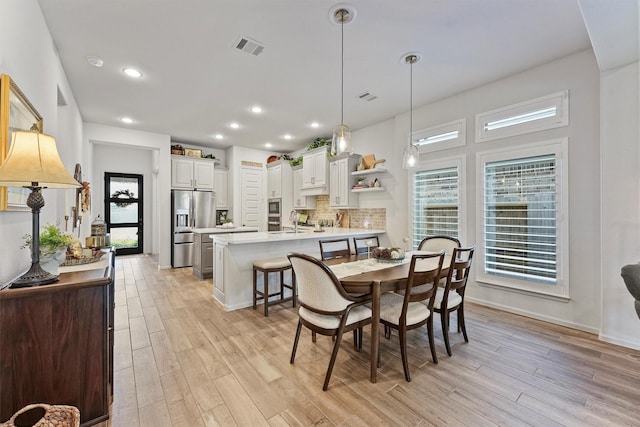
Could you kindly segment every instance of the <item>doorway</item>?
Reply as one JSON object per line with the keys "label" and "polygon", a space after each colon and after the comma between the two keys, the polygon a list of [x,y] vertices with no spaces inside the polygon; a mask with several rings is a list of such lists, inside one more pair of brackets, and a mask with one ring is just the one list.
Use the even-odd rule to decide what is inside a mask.
{"label": "doorway", "polygon": [[239,225],[250,227],[258,227],[259,231],[263,229],[264,220],[263,207],[263,183],[264,181],[262,168],[251,167],[247,166],[241,166],[241,221]]}
{"label": "doorway", "polygon": [[105,200],[104,208],[106,225],[111,238],[111,244],[116,250],[116,255],[139,254],[143,252],[143,176],[138,174],[117,173],[105,172],[105,184],[104,188]]}

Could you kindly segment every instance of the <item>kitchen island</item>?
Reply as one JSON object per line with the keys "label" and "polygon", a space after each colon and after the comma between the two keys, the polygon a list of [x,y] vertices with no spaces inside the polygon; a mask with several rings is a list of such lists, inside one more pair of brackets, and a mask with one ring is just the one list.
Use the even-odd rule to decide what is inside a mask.
{"label": "kitchen island", "polygon": [[211,278],[213,275],[213,242],[209,236],[213,234],[244,233],[258,231],[258,227],[230,227],[218,226],[214,228],[197,228],[193,229],[194,237],[194,253],[192,267],[193,265],[193,275],[200,280]]}
{"label": "kitchen island", "polygon": [[[331,228],[323,232],[306,231],[302,232],[286,231],[228,234],[214,234],[208,235],[213,241],[213,262],[214,278],[213,295],[228,311],[253,306],[252,263],[255,260],[284,257],[290,252],[296,252],[305,253],[320,259],[319,240],[342,238],[346,237],[350,239],[352,247],[352,238],[358,236],[379,235],[381,245],[386,247],[389,243],[384,230]],[[287,276],[286,281],[291,279]]]}

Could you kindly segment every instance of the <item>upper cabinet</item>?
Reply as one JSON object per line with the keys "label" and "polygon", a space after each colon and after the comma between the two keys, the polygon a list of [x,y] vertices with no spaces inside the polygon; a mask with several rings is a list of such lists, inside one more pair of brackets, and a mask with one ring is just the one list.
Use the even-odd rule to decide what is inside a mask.
{"label": "upper cabinet", "polygon": [[349,156],[339,157],[330,160],[330,187],[329,200],[331,208],[357,208],[359,204],[359,199],[357,194],[351,192],[351,189],[354,184],[355,178],[352,177],[351,172],[355,170],[362,157],[358,155],[353,155]]}
{"label": "upper cabinet", "polygon": [[316,209],[316,198],[313,196],[305,196],[301,194],[301,191],[303,183],[303,171],[302,167],[298,167],[298,169],[293,169],[293,209]]}
{"label": "upper cabinet", "polygon": [[267,164],[267,192],[269,198],[282,198],[282,164]]}
{"label": "upper cabinet", "polygon": [[267,198],[277,198],[290,200],[292,196],[292,170],[288,161],[284,160],[279,160],[268,164],[267,165]]}
{"label": "upper cabinet", "polygon": [[187,158],[183,156],[172,156],[171,163],[171,188],[182,189],[214,190],[214,163],[212,160]]}
{"label": "upper cabinet", "polygon": [[303,172],[302,195],[313,195],[328,194],[328,170],[327,147],[324,146],[317,149],[306,152],[303,156]]}
{"label": "upper cabinet", "polygon": [[215,179],[214,183],[216,204],[216,209],[229,209],[228,194],[228,169],[224,168],[215,168]]}

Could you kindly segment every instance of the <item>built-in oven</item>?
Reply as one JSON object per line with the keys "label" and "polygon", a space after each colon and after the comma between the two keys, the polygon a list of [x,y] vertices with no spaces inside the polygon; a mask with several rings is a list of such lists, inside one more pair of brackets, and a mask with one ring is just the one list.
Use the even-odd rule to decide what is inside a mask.
{"label": "built-in oven", "polygon": [[268,199],[268,214],[267,231],[280,231],[282,224],[281,199],[277,198],[278,199]]}

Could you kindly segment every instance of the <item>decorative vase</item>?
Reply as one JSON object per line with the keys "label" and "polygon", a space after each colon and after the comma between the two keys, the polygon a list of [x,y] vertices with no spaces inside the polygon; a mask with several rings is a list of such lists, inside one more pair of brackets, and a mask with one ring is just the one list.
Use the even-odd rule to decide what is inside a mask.
{"label": "decorative vase", "polygon": [[66,256],[66,247],[58,249],[55,253],[41,253],[40,258],[40,266],[46,271],[54,275],[59,275],[59,266],[65,262]]}

